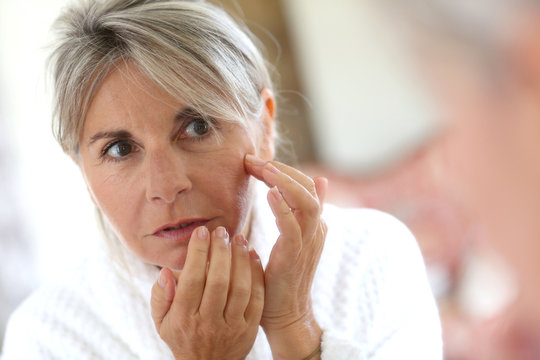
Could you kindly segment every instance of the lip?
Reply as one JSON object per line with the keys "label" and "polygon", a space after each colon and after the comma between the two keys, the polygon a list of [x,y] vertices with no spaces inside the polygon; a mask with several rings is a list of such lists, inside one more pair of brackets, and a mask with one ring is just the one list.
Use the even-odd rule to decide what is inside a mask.
{"label": "lip", "polygon": [[[206,225],[210,220],[208,219],[186,219],[178,222],[174,224],[167,224],[157,229],[152,235],[161,238],[178,242],[188,242],[190,238],[192,233],[197,227]],[[184,224],[189,224],[186,226],[181,228],[175,229],[168,229],[179,226]]]}

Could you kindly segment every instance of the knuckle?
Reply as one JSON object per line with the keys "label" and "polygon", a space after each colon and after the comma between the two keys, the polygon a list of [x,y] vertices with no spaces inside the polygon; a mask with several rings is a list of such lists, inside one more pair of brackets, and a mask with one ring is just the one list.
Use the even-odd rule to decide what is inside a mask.
{"label": "knuckle", "polygon": [[306,211],[307,215],[314,217],[316,217],[320,215],[321,210],[319,202],[313,198],[312,198],[307,202]]}
{"label": "knuckle", "polygon": [[197,244],[192,248],[190,252],[195,255],[197,256],[206,257],[208,253],[208,247],[202,244]]}
{"label": "knuckle", "polygon": [[286,174],[284,174],[284,180],[285,184],[290,185],[292,185],[296,183],[296,182],[293,178]]}
{"label": "knuckle", "polygon": [[281,216],[287,216],[291,214],[292,212],[290,208],[286,205],[283,205],[278,211]]}
{"label": "knuckle", "polygon": [[200,283],[200,279],[190,274],[186,273],[181,277],[181,281],[179,283],[183,289],[191,289],[196,286]]}
{"label": "knuckle", "polygon": [[257,304],[260,304],[264,302],[264,298],[265,294],[264,286],[255,286],[251,291],[251,295],[250,302]]}
{"label": "knuckle", "polygon": [[227,275],[225,273],[221,272],[222,273],[213,274],[215,275],[208,279],[207,286],[214,289],[219,290],[227,289],[229,285],[229,279]]}
{"label": "knuckle", "polygon": [[234,291],[235,296],[240,297],[247,297],[250,295],[251,291],[249,284],[245,283],[243,283],[238,285],[233,288],[233,293]]}

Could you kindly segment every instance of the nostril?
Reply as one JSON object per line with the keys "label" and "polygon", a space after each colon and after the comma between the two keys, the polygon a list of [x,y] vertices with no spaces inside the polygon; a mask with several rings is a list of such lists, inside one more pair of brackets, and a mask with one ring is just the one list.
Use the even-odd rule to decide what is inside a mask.
{"label": "nostril", "polygon": [[155,150],[146,157],[146,164],[145,172],[147,192],[147,200],[156,204],[166,204],[174,202],[179,194],[191,188],[191,181],[184,167],[185,162],[179,157],[177,153],[172,153],[162,148],[160,151]]}

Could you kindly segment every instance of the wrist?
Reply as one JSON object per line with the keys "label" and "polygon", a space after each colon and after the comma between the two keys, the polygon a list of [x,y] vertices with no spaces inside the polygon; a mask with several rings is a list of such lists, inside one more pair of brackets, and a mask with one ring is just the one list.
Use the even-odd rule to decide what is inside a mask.
{"label": "wrist", "polygon": [[299,360],[307,358],[311,360],[320,359],[320,354],[319,347],[321,343],[322,335],[322,330],[314,317],[310,314],[299,319],[291,322],[286,325],[282,326],[275,324],[262,326],[271,348],[274,359],[297,359]]}

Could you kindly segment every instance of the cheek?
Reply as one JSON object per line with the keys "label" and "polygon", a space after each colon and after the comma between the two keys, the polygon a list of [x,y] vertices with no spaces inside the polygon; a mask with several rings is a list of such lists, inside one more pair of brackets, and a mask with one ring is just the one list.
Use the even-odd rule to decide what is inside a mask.
{"label": "cheek", "polygon": [[244,166],[244,158],[247,153],[253,151],[253,148],[246,147],[242,149],[230,149],[226,151],[220,156],[215,157],[211,168],[207,174],[207,179],[213,183],[212,187],[215,198],[213,201],[217,201],[222,204],[226,204],[225,211],[229,211],[232,216],[234,214],[236,224],[228,224],[232,227],[236,227],[230,231],[238,232],[243,227],[251,205],[252,199],[252,192],[250,186],[250,175],[246,173]]}
{"label": "cheek", "polygon": [[125,234],[125,231],[131,228],[130,224],[134,224],[138,207],[137,205],[136,196],[138,185],[134,182],[128,182],[126,178],[118,175],[103,174],[98,171],[89,172],[91,173],[86,172],[86,178],[89,189],[97,207],[101,210],[115,229],[120,230],[120,233]]}

